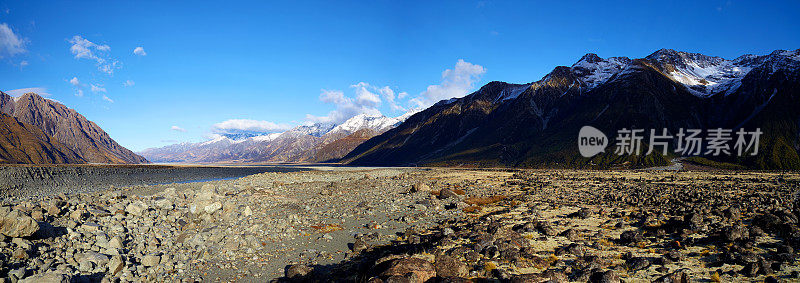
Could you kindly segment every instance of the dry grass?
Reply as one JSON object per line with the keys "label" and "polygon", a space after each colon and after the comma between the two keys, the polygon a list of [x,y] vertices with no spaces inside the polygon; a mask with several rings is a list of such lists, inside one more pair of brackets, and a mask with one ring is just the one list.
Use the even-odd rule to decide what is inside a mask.
{"label": "dry grass", "polygon": [[337,224],[323,224],[319,225],[313,225],[310,227],[321,233],[329,233],[335,231],[342,230],[343,228],[341,225]]}
{"label": "dry grass", "polygon": [[493,262],[487,262],[484,267],[485,269],[485,271],[489,272],[493,270],[497,269],[497,265]]}
{"label": "dry grass", "polygon": [[494,195],[496,196],[486,197],[471,197],[467,198],[464,202],[470,205],[486,205],[491,204],[502,201],[503,200],[507,198],[506,196],[502,195]]}
{"label": "dry grass", "polygon": [[483,209],[479,206],[471,206],[463,208],[463,212],[466,213],[476,213],[481,211]]}
{"label": "dry grass", "polygon": [[710,277],[710,280],[713,282],[721,282],[721,280],[720,276],[718,272],[714,272]]}

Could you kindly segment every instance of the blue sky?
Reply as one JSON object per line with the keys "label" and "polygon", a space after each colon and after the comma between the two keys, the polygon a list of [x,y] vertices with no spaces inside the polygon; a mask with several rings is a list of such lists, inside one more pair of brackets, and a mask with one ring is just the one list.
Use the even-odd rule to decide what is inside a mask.
{"label": "blue sky", "polygon": [[378,111],[388,116],[401,116],[406,110],[451,96],[461,96],[492,80],[520,83],[536,81],[559,65],[571,65],[588,51],[604,57],[619,56],[641,58],[663,47],[733,59],[743,54],[765,54],[777,49],[800,49],[800,1],[745,2],[741,1],[525,1],[448,1],[444,2],[356,1],[207,2],[45,1],[4,1],[0,3],[0,91],[34,88],[71,107],[99,125],[121,144],[135,151],[182,141],[202,141],[213,134],[234,129],[278,131],[307,122],[341,120],[358,113]]}

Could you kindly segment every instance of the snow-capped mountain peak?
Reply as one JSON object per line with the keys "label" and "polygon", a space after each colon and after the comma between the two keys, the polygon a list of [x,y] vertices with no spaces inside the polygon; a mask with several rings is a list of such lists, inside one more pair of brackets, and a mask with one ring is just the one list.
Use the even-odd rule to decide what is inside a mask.
{"label": "snow-capped mountain peak", "polygon": [[800,50],[790,51],[778,50],[768,55],[760,56],[750,54],[741,56],[733,60],[729,60],[719,57],[714,57],[696,53],[680,52],[669,49],[661,49],[645,58],[660,65],[665,73],[672,79],[688,87],[695,95],[704,97],[723,92],[729,94],[738,89],[742,78],[755,68],[767,64],[773,72],[788,65],[796,65],[800,57]]}
{"label": "snow-capped mountain peak", "polygon": [[572,71],[579,77],[588,88],[593,88],[605,82],[616,74],[628,67],[631,63],[631,59],[624,57],[613,57],[606,59],[601,58],[592,52],[585,55],[571,67]]}
{"label": "snow-capped mountain peak", "polygon": [[331,131],[337,125],[329,122],[325,123],[318,122],[310,125],[303,125],[293,128],[291,131],[313,136],[316,137],[320,137]]}
{"label": "snow-capped mountain peak", "polygon": [[332,129],[330,132],[345,131],[351,133],[355,132],[361,129],[368,128],[380,132],[396,126],[400,121],[395,118],[390,118],[382,115],[378,116],[365,114],[359,114],[349,119]]}

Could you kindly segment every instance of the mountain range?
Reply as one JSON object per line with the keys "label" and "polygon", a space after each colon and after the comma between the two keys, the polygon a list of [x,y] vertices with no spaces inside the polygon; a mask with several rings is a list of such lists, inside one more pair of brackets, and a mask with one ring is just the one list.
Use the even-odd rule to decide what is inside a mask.
{"label": "mountain range", "polygon": [[[700,164],[733,168],[776,169],[800,169],[800,50],[778,50],[766,55],[744,55],[732,60],[695,53],[661,49],[643,58],[634,59],[623,57],[602,58],[595,54],[587,54],[570,66],[558,66],[541,79],[525,84],[492,81],[467,96],[440,101],[427,109],[394,118],[362,114],[340,123],[318,123],[302,125],[281,133],[219,133],[206,142],[177,144],[144,150],[138,155],[119,145],[100,128],[77,112],[55,101],[30,93],[14,98],[0,91],[0,132],[0,163],[130,163],[163,162],[202,163],[231,162],[236,163],[259,162],[269,163],[292,162],[340,162],[351,165],[410,166],[543,167],[554,168],[636,168],[667,165],[677,158]],[[622,129],[666,129],[673,136],[681,129],[707,129],[756,130],[763,131],[757,155],[683,156],[675,151],[673,138],[669,154],[618,155],[611,149],[618,141],[615,134]],[[577,135],[583,126],[593,126],[611,138],[605,151],[589,158],[579,155]],[[641,147],[648,147],[646,139]]]}
{"label": "mountain range", "polygon": [[398,118],[359,114],[339,124],[329,123],[317,123],[299,126],[285,132],[255,135],[246,133],[226,134],[218,134],[211,140],[198,143],[181,143],[159,148],[147,149],[139,153],[154,162],[203,163],[226,162],[320,162],[336,160],[344,156],[361,143],[403,122]]}
{"label": "mountain range", "polygon": [[[361,144],[343,158],[344,162],[354,165],[417,165],[590,168],[638,167],[666,165],[678,154],[616,155],[611,149],[588,159],[578,154],[577,134],[582,126],[593,126],[613,138],[619,129],[667,129],[673,135],[680,129],[761,129],[759,153],[754,156],[701,156],[688,159],[704,164],[726,164],[761,169],[800,169],[798,125],[800,121],[800,50],[778,50],[766,55],[744,55],[732,60],[669,49],[661,49],[644,58],[634,59],[623,57],[601,58],[595,54],[587,54],[571,66],[559,66],[540,80],[525,84],[513,84],[495,81],[464,97],[442,101],[410,117],[402,124]],[[615,137],[609,144],[613,146],[616,141]]]}
{"label": "mountain range", "polygon": [[121,146],[96,124],[90,121],[73,109],[67,107],[56,101],[44,98],[36,93],[26,93],[16,98],[0,91],[0,119],[4,120],[0,128],[4,134],[0,142],[0,163],[51,163],[55,164],[68,163],[112,163],[117,164],[148,163],[146,159]]}

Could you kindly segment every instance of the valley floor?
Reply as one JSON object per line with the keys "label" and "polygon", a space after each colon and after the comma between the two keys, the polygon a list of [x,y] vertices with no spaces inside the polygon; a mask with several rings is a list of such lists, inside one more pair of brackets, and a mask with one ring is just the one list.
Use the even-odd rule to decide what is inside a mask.
{"label": "valley floor", "polygon": [[682,278],[698,281],[797,281],[800,277],[797,260],[800,249],[797,202],[800,174],[763,172],[575,171],[563,170],[471,170],[436,168],[321,168],[317,170],[285,173],[268,172],[231,180],[120,188],[47,196],[17,201],[6,199],[0,209],[0,277],[31,280],[78,278],[97,280],[115,278],[124,281],[245,281],[422,282],[437,278],[447,282],[492,281],[531,282],[553,281],[634,282],[661,280],[680,283]]}

